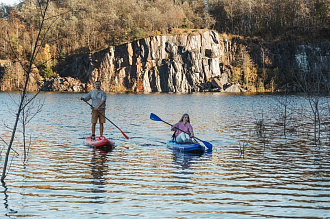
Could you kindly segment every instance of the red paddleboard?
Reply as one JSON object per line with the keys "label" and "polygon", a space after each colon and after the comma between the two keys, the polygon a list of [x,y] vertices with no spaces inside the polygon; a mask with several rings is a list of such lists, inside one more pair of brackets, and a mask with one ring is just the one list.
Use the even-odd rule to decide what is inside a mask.
{"label": "red paddleboard", "polygon": [[95,140],[93,141],[92,142],[91,136],[90,136],[85,139],[85,144],[91,146],[97,147],[104,146],[110,146],[112,147],[116,144],[113,141],[109,141],[106,137],[102,136],[95,136]]}

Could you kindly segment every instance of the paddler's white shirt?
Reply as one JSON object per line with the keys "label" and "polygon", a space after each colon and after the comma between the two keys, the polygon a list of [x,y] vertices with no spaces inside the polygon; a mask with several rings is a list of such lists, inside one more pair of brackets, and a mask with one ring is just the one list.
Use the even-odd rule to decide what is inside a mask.
{"label": "paddler's white shirt", "polygon": [[98,106],[101,102],[103,99],[104,101],[104,103],[98,108],[100,109],[104,109],[106,106],[105,101],[106,103],[106,94],[103,90],[99,90],[95,89],[88,93],[85,97],[86,101],[90,100],[91,98],[92,100],[92,105],[94,108]]}

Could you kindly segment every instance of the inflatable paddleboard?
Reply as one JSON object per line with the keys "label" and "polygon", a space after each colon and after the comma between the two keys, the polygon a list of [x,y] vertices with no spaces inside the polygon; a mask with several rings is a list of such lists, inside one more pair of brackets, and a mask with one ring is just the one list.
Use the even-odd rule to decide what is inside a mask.
{"label": "inflatable paddleboard", "polygon": [[109,146],[113,147],[115,144],[114,142],[107,139],[106,137],[102,136],[95,136],[95,140],[93,141],[91,137],[92,136],[90,136],[85,139],[85,144],[91,146],[96,147],[105,146]]}

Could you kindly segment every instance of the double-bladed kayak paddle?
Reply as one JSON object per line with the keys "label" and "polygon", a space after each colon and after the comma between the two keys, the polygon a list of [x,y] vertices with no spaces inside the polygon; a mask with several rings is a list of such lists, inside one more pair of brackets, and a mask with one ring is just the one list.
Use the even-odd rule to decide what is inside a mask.
{"label": "double-bladed kayak paddle", "polygon": [[[150,119],[156,121],[160,121],[171,126],[173,126],[173,125],[164,121],[156,115],[152,113],[150,115]],[[213,148],[212,144],[206,141],[204,141],[196,137],[193,137],[193,138],[198,140],[202,142],[208,150],[212,150],[212,146]],[[185,133],[190,134],[180,129],[176,128],[177,129]]]}

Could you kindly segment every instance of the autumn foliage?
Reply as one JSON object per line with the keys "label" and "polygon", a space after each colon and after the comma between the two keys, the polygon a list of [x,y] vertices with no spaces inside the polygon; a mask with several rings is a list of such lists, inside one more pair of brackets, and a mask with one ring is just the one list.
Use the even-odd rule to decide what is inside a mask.
{"label": "autumn foliage", "polygon": [[[247,37],[256,37],[260,39],[270,41],[283,40],[329,40],[329,25],[330,4],[328,0],[203,0],[71,0],[51,0],[49,6],[46,20],[47,32],[42,49],[36,58],[36,65],[40,70],[41,74],[46,77],[51,77],[55,66],[61,63],[66,57],[79,54],[95,52],[110,46],[117,45],[153,35],[170,34],[173,28],[179,28],[214,29],[221,33]],[[38,1],[32,0],[24,0],[16,7],[0,6],[0,60],[28,60],[33,49],[39,23],[36,5]],[[265,79],[258,81],[262,75],[267,76],[267,70],[258,70],[246,51],[242,56],[238,58],[234,71],[233,80],[237,80],[245,86],[256,90]]]}

